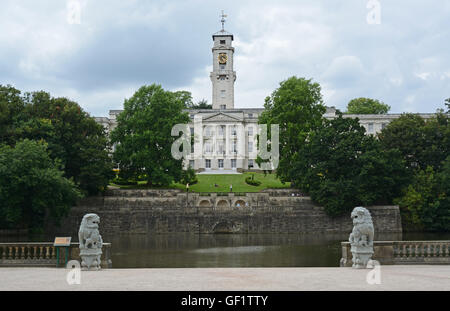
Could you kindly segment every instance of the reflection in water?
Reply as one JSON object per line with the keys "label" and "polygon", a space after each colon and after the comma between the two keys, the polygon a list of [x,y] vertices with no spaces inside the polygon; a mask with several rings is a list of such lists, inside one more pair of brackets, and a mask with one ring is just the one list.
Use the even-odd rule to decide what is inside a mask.
{"label": "reflection in water", "polygon": [[[341,254],[340,242],[348,240],[348,234],[207,234],[199,235],[183,233],[160,235],[135,235],[103,236],[103,241],[112,243],[112,256],[113,268],[178,268],[187,267],[338,267]],[[375,238],[379,241],[400,240],[439,240],[450,239],[450,233],[410,233],[406,234],[377,234]],[[46,236],[22,237],[10,237],[0,236],[0,242],[53,241],[54,237]],[[77,237],[73,237],[73,241],[77,241]]]}

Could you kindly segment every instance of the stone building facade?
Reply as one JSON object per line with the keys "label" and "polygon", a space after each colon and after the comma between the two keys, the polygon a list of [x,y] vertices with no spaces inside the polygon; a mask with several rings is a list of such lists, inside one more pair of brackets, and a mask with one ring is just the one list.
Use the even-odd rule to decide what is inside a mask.
{"label": "stone building facade", "polygon": [[[264,108],[234,108],[234,85],[236,78],[236,73],[233,66],[234,50],[232,43],[234,38],[232,34],[223,29],[212,35],[213,43],[212,51],[213,59],[213,70],[210,74],[212,85],[212,109],[187,109],[191,120],[189,127],[191,132],[195,137],[195,142],[191,147],[191,151],[185,159],[185,169],[189,166],[198,171],[225,172],[236,172],[250,170],[258,170],[259,168],[255,160],[258,152],[257,140],[258,128],[257,124],[258,116],[263,112]],[[343,117],[359,119],[361,125],[366,128],[366,133],[374,135],[379,132],[391,121],[397,118],[402,114],[364,115],[358,115],[348,114]],[[116,127],[116,117],[123,110],[110,110],[109,117],[99,117],[95,120],[104,126],[108,133]],[[336,109],[328,106],[324,118],[331,119],[336,118]],[[430,118],[435,114],[420,114],[426,119]]]}

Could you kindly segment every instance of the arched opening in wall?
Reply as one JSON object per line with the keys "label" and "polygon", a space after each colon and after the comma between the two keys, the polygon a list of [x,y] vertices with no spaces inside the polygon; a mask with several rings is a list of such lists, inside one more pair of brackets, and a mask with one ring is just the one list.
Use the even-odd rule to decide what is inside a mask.
{"label": "arched opening in wall", "polygon": [[212,232],[217,234],[232,233],[233,233],[233,224],[230,222],[226,221],[222,221],[214,225]]}
{"label": "arched opening in wall", "polygon": [[199,207],[211,207],[211,202],[208,200],[202,200],[201,202],[200,200]]}
{"label": "arched opening in wall", "polygon": [[229,205],[228,201],[224,200],[219,200],[221,201],[218,201],[216,206],[218,207],[216,208],[225,208],[229,207]]}
{"label": "arched opening in wall", "polygon": [[243,200],[237,200],[235,203],[235,207],[244,207],[246,206],[246,202]]}

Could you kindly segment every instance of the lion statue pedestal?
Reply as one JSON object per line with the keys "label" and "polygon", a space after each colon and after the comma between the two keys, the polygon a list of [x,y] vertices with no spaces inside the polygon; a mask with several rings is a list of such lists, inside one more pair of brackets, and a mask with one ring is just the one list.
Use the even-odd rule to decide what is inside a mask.
{"label": "lion statue pedestal", "polygon": [[82,260],[81,264],[82,270],[90,270],[92,267],[95,271],[101,269],[101,259],[103,242],[100,233],[99,235],[98,224],[100,223],[100,219],[98,215],[94,214],[86,214],[83,218],[79,230],[79,240],[80,256]]}
{"label": "lion statue pedestal", "polygon": [[373,246],[374,230],[372,219],[370,213],[366,208],[360,207],[355,207],[351,213],[351,217],[353,220],[353,224],[354,226],[352,232],[349,237],[349,241],[351,245],[351,251],[353,256],[352,260],[353,264],[352,267],[358,269],[365,269],[371,258],[374,252]]}

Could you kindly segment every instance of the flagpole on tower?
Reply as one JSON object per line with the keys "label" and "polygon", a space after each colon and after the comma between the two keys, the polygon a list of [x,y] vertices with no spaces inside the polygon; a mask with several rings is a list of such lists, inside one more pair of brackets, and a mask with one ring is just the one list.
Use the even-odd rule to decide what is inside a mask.
{"label": "flagpole on tower", "polygon": [[227,17],[227,15],[225,15],[223,10],[222,9],[221,19],[222,27],[222,31],[224,31],[224,23],[226,22],[225,17]]}

